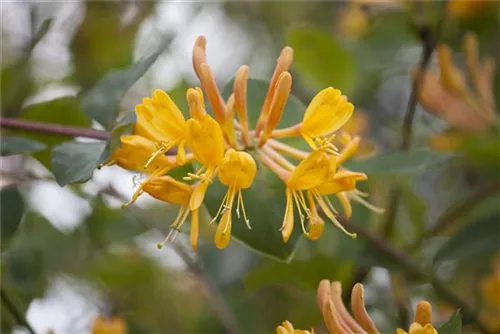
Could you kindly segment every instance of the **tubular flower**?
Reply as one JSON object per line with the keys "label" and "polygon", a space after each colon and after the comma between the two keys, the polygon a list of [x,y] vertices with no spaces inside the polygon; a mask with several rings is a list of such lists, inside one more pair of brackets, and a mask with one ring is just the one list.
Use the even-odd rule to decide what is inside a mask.
{"label": "tubular flower", "polygon": [[499,258],[497,257],[493,265],[493,271],[488,275],[482,279],[479,286],[482,304],[479,314],[480,319],[487,327],[490,332],[498,332],[500,329],[500,262],[498,262]]}
{"label": "tubular flower", "polygon": [[[294,223],[294,203],[296,204],[304,234],[309,235],[305,227],[305,218],[307,217],[313,226],[313,239],[317,239],[321,234],[317,228],[322,224],[318,221],[318,217],[315,206],[317,202],[325,214],[334,224],[351,237],[356,237],[356,235],[346,231],[338,221],[335,216],[337,212],[327,197],[322,195],[318,192],[318,188],[325,182],[334,177],[336,169],[336,162],[334,156],[328,156],[324,147],[314,151],[293,170],[286,181],[286,206],[285,215],[281,229],[284,242],[288,241],[293,231]],[[304,192],[306,190],[309,204],[306,203]]]}
{"label": "tubular flower", "polygon": [[188,144],[194,156],[203,166],[194,174],[187,174],[190,175],[184,179],[188,180],[199,179],[200,181],[195,188],[190,199],[189,206],[191,210],[195,210],[199,208],[203,201],[209,185],[216,175],[218,166],[224,155],[224,141],[222,131],[218,123],[207,114],[199,119],[192,118],[187,121],[186,126],[186,131],[188,140]]}
{"label": "tubular flower", "polygon": [[145,163],[145,169],[149,164],[155,157],[163,154],[175,146],[177,146],[177,161],[179,165],[183,165],[186,159],[185,152],[185,119],[181,112],[165,91],[158,89],[153,92],[152,98],[144,98],[142,103],[135,107],[137,119],[134,133],[149,139],[157,144],[158,148],[152,156],[150,160]]}
{"label": "tubular flower", "polygon": [[[493,125],[496,119],[493,89],[495,63],[492,58],[486,57],[480,60],[478,53],[478,43],[476,35],[469,33],[464,37],[464,52],[467,68],[467,74],[454,65],[450,48],[444,45],[437,46],[440,74],[430,71],[425,72],[422,81],[422,86],[419,92],[419,101],[425,108],[441,117],[458,130],[471,133],[481,133]],[[469,78],[473,85],[472,90],[467,83]],[[419,70],[413,73],[415,78],[420,75]]]}
{"label": "tubular flower", "polygon": [[[189,201],[193,191],[191,185],[177,181],[169,176],[152,177],[143,187],[143,191],[157,199],[172,204],[178,204],[180,207],[178,214],[171,226],[171,230],[163,242],[158,244],[158,248],[162,248],[167,242],[174,242],[177,235],[190,212],[189,207]],[[196,252],[198,246],[199,222],[198,209],[191,211],[191,234],[190,236],[192,247]]]}
{"label": "tubular flower", "polygon": [[228,190],[218,211],[213,221],[217,220],[218,216],[221,215],[221,219],[217,228],[215,236],[215,243],[218,248],[225,248],[228,244],[230,240],[232,221],[232,208],[236,195],[238,196],[236,214],[240,218],[240,205],[242,210],[243,216],[248,228],[251,229],[245,210],[241,190],[250,187],[255,177],[257,168],[254,160],[251,155],[245,152],[239,152],[229,148],[219,166],[218,176],[221,183],[227,186]]}
{"label": "tubular flower", "polygon": [[314,330],[312,328],[311,331],[294,329],[293,325],[289,322],[290,321],[284,320],[281,325],[277,326],[276,331],[277,334],[314,334]]}
{"label": "tubular flower", "polygon": [[318,144],[329,143],[332,138],[324,138],[333,133],[343,126],[349,119],[354,111],[354,107],[341,92],[340,90],[329,87],[319,92],[313,99],[307,108],[302,122],[292,127],[274,131],[272,135],[275,138],[301,135],[306,141],[312,149],[318,149]]}
{"label": "tubular flower", "polygon": [[432,318],[432,309],[431,304],[425,301],[423,301],[418,304],[416,309],[415,318],[413,322],[410,326],[408,333],[403,330],[398,328],[396,334],[438,334],[437,330],[436,330],[431,322]]}

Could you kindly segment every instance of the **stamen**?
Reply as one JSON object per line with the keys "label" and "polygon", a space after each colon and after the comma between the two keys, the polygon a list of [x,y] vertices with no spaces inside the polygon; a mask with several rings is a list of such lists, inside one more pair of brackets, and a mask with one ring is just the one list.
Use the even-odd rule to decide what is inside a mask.
{"label": "stamen", "polygon": [[147,169],[152,162],[159,156],[163,154],[167,151],[172,147],[174,146],[170,140],[169,142],[165,143],[161,143],[159,149],[155,152],[152,155],[149,159],[144,166],[144,169]]}
{"label": "stamen", "polygon": [[323,211],[332,222],[336,226],[344,232],[344,233],[353,238],[357,238],[357,234],[348,232],[340,223],[336,218],[332,211],[330,210],[329,206],[325,203],[325,199],[315,190],[312,190],[312,192],[317,201],[320,205],[320,206]]}
{"label": "stamen", "polygon": [[99,166],[96,168],[100,170],[101,168],[109,166],[114,165],[116,161],[113,159],[111,159],[99,165]]}
{"label": "stamen", "polygon": [[358,202],[370,210],[374,211],[375,213],[382,214],[386,211],[384,210],[386,209],[380,208],[370,203],[360,196],[356,194],[353,194],[349,193],[349,197],[351,197],[354,201]]}
{"label": "stamen", "polygon": [[225,213],[226,207],[226,203],[229,191],[225,193],[225,195],[219,208],[214,218],[210,221],[209,225],[212,224],[218,219],[219,215],[223,214],[224,211]]}
{"label": "stamen", "polygon": [[241,191],[240,189],[238,192],[238,208],[241,201],[241,206],[242,208],[244,220],[249,230],[250,229],[251,229],[250,223],[248,217],[247,219],[246,211],[244,206],[243,197]]}
{"label": "stamen", "polygon": [[289,156],[290,157],[298,160],[302,160],[306,158],[307,157],[309,153],[295,148],[286,144],[285,144],[273,139],[269,139],[267,142],[271,147],[277,151]]}
{"label": "stamen", "polygon": [[187,207],[181,207],[175,220],[173,224],[172,222],[171,229],[167,236],[161,243],[157,244],[157,248],[160,249],[166,245],[164,244],[170,243],[174,243],[176,238],[179,233],[181,228],[187,217],[190,211]]}
{"label": "stamen", "polygon": [[305,220],[305,216],[304,215],[302,212],[300,201],[299,201],[297,193],[298,191],[293,190],[293,197],[298,209],[299,215],[301,222],[301,224],[303,224]]}

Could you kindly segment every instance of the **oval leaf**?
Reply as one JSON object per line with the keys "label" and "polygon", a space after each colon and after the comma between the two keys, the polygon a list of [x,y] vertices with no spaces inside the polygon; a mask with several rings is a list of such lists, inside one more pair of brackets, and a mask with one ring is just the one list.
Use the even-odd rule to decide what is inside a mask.
{"label": "oval leaf", "polygon": [[56,147],[52,151],[52,170],[59,185],[63,186],[75,182],[84,182],[91,178],[93,172],[99,164],[107,143],[102,142],[96,143],[89,143],[72,141],[70,142],[66,142]]}
{"label": "oval leaf", "polygon": [[29,139],[11,136],[2,136],[0,144],[0,152],[1,156],[6,156],[20,154],[38,152],[46,149],[48,147],[45,144],[34,140],[29,140]]}
{"label": "oval leaf", "polygon": [[456,310],[444,324],[440,327],[439,326],[438,333],[441,334],[451,334],[462,333],[462,321],[461,319],[459,310]]}
{"label": "oval leaf", "polygon": [[93,119],[97,121],[106,128],[110,129],[114,126],[119,110],[118,106],[121,99],[129,89],[137,80],[141,78],[157,59],[170,42],[164,42],[160,48],[151,55],[128,67],[111,71],[91,89],[84,97],[82,103],[83,110]]}
{"label": "oval leaf", "polygon": [[498,241],[498,237],[500,234],[500,230],[499,217],[495,215],[488,218],[473,223],[465,227],[452,236],[441,248],[434,257],[434,264],[437,264],[445,260],[462,260],[475,259],[479,256],[494,253],[500,251],[500,245]]}
{"label": "oval leaf", "polygon": [[401,151],[385,152],[374,157],[364,160],[350,161],[345,164],[346,167],[352,170],[369,174],[379,174],[414,173],[425,170],[432,166],[449,158],[449,156],[425,149],[417,149],[410,151]]}
{"label": "oval leaf", "polygon": [[354,57],[348,52],[334,36],[322,30],[307,28],[294,28],[289,31],[287,38],[288,43],[294,50],[294,63],[301,73],[320,88],[324,88],[330,86],[340,89],[346,94],[352,92],[355,86],[357,67]]}
{"label": "oval leaf", "polygon": [[0,206],[3,208],[0,210],[1,234],[2,248],[9,243],[8,242],[15,233],[21,221],[24,211],[24,202],[22,197],[18,190],[17,186],[10,186],[3,188],[0,192]]}

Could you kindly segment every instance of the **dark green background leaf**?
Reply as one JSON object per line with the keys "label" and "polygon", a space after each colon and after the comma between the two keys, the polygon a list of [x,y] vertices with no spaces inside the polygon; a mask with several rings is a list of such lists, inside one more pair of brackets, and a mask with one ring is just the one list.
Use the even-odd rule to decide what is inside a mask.
{"label": "dark green background leaf", "polygon": [[2,136],[0,139],[0,146],[1,144],[0,152],[1,156],[6,156],[18,154],[38,152],[44,150],[47,146],[43,143],[36,141],[18,137],[10,136]]}
{"label": "dark green background leaf", "polygon": [[344,94],[348,94],[352,92],[355,86],[357,69],[355,59],[341,44],[333,35],[321,30],[309,28],[292,28],[287,35],[287,42],[294,50],[294,63],[301,73],[303,74],[320,89],[332,86],[341,90]]}
{"label": "dark green background leaf", "polygon": [[114,126],[119,110],[119,102],[132,85],[143,76],[146,72],[153,64],[165,49],[169,43],[165,42],[153,54],[128,67],[111,71],[83,96],[82,106],[88,116],[97,121],[106,128],[110,129]]}
{"label": "dark green background leaf", "polygon": [[422,171],[447,159],[449,157],[443,154],[425,149],[418,149],[410,151],[399,151],[385,152],[371,158],[365,160],[349,161],[344,165],[348,168],[359,172],[363,172],[369,174],[386,174],[413,173]]}
{"label": "dark green background leaf", "polygon": [[450,317],[443,325],[439,327],[438,332],[440,334],[453,334],[462,333],[462,322],[459,310],[456,310]]}
{"label": "dark green background leaf", "polygon": [[18,186],[9,186],[4,188],[0,192],[0,203],[1,211],[0,209],[1,225],[1,239],[2,249],[4,249],[8,244],[11,238],[17,230],[22,218],[24,211],[24,201],[17,187]]}
{"label": "dark green background leaf", "polygon": [[500,237],[500,217],[496,216],[491,216],[488,218],[473,222],[456,233],[444,244],[434,257],[434,263],[437,264],[446,260],[464,260],[473,259],[483,255],[496,252],[500,250],[499,235]]}
{"label": "dark green background leaf", "polygon": [[66,142],[56,147],[52,150],[52,170],[59,185],[63,186],[75,182],[85,182],[92,176],[93,172],[99,164],[106,145],[104,142],[91,143],[70,141],[71,142]]}

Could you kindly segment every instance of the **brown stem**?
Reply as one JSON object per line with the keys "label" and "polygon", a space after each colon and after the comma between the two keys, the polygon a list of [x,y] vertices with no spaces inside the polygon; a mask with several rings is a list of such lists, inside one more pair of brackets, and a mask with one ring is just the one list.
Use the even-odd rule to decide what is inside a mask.
{"label": "brown stem", "polygon": [[83,137],[101,140],[106,140],[110,138],[110,133],[106,131],[89,128],[81,128],[55,124],[33,121],[24,120],[16,118],[0,117],[0,128],[17,129],[35,132],[60,135],[71,137]]}
{"label": "brown stem", "polygon": [[416,278],[429,281],[434,288],[437,294],[459,309],[464,317],[464,322],[474,322],[479,330],[484,333],[489,333],[485,326],[479,319],[474,309],[469,303],[458,296],[448,287],[446,283],[431,275],[424,269],[414,262],[406,252],[396,248],[389,243],[388,240],[362,227],[358,224],[342,219],[342,224],[348,229],[358,234],[358,236],[385,254],[400,265],[405,272]]}

